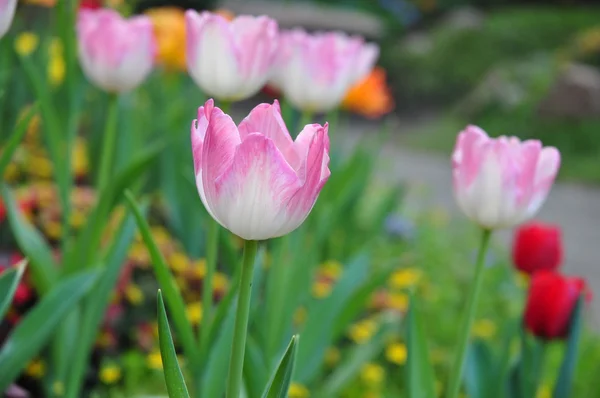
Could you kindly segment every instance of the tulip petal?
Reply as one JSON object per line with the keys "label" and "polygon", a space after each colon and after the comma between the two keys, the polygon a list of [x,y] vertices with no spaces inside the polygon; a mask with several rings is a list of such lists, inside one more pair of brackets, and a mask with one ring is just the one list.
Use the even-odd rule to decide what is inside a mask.
{"label": "tulip petal", "polygon": [[237,60],[240,66],[240,72],[245,78],[264,75],[268,73],[273,63],[273,60],[276,54],[278,29],[277,24],[274,20],[264,16],[256,17],[246,16],[242,15],[234,19],[231,23],[231,28],[238,51],[236,52]]}
{"label": "tulip petal", "polygon": [[198,174],[201,168],[203,145],[208,125],[208,120],[214,108],[214,99],[209,99],[205,104],[205,105],[198,108],[198,117],[192,121],[191,130],[191,136],[192,148],[194,163],[194,168],[195,174]]}
{"label": "tulip petal", "polygon": [[262,240],[282,235],[297,227],[302,222],[295,223],[290,219],[286,205],[302,185],[295,172],[287,162],[272,140],[258,133],[252,133],[238,146],[231,167],[221,176],[216,180],[216,191],[213,209],[219,221],[223,226],[244,239]]}

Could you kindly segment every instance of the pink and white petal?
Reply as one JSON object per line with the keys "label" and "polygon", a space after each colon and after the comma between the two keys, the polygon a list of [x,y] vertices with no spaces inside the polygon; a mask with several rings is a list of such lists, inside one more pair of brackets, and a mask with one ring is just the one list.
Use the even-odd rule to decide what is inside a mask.
{"label": "pink and white petal", "polygon": [[242,120],[238,127],[239,132],[242,142],[249,135],[253,133],[260,133],[272,140],[288,162],[293,168],[300,160],[294,148],[294,144],[283,120],[279,104],[276,99],[272,105],[266,103],[260,104],[253,109],[246,118]]}
{"label": "pink and white petal", "polygon": [[197,119],[192,120],[191,131],[191,139],[195,174],[198,174],[201,168],[203,145],[208,125],[208,119],[214,107],[214,99],[209,99],[205,104],[205,105],[198,108]]}
{"label": "pink and white petal", "polygon": [[459,133],[452,157],[452,161],[455,190],[469,186],[475,178],[481,165],[483,158],[482,154],[484,146],[491,141],[485,132],[477,126],[469,125],[466,129]]}
{"label": "pink and white petal", "polygon": [[305,177],[306,160],[308,156],[310,146],[315,136],[323,127],[319,124],[307,124],[298,135],[294,143],[295,152],[296,152],[299,158],[299,163],[292,165],[297,172],[300,178],[304,181]]}
{"label": "pink and white petal", "polygon": [[258,133],[249,135],[237,148],[232,164],[224,174],[217,179],[214,211],[220,223],[235,234],[245,239],[252,240],[262,240],[278,236],[281,227],[288,222],[289,216],[285,206],[299,189],[301,184],[295,172],[289,165],[272,140]]}
{"label": "pink and white petal", "polygon": [[272,65],[276,55],[278,27],[275,21],[265,16],[254,17],[250,16],[239,16],[231,22],[231,29],[236,45],[239,50],[237,54],[240,67],[240,72],[247,78],[258,76],[268,73]]}
{"label": "pink and white petal", "polygon": [[533,183],[533,193],[527,208],[527,218],[534,216],[544,203],[549,192],[553,184],[559,169],[561,160],[560,153],[555,147],[544,147],[541,152],[537,163],[535,179]]}

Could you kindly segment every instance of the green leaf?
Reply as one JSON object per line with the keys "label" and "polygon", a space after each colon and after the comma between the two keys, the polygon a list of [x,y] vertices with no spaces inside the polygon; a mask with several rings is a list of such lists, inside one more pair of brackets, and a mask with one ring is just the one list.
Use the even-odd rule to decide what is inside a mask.
{"label": "green leaf", "polygon": [[176,330],[186,355],[193,364],[199,361],[198,349],[191,324],[187,318],[185,309],[185,305],[174,279],[166,263],[164,258],[152,236],[149,226],[134,198],[128,190],[125,194],[127,203],[134,215],[139,229],[145,244],[150,254],[155,275],[164,294],[167,303],[172,314]]}
{"label": "green leaf", "polygon": [[9,269],[0,275],[0,319],[3,319],[6,312],[12,302],[13,297],[26,267],[27,262],[26,258],[17,264],[16,267]]}
{"label": "green leaf", "polygon": [[569,334],[566,346],[566,351],[560,369],[558,378],[554,389],[553,398],[567,398],[571,397],[571,392],[575,370],[576,369],[579,345],[580,338],[583,322],[583,317],[584,297],[580,296],[571,317]]}
{"label": "green leaf", "polygon": [[288,392],[292,377],[295,362],[295,358],[298,340],[298,335],[294,335],[291,340],[280,362],[262,396],[262,398],[287,398]]}
{"label": "green leaf", "polygon": [[7,210],[8,219],[15,238],[22,252],[28,257],[34,283],[40,293],[48,292],[58,279],[57,270],[58,268],[54,260],[52,252],[40,233],[27,221],[21,213],[16,203],[12,194],[6,185],[0,183],[0,192],[4,200]]}
{"label": "green leaf", "polygon": [[467,395],[471,398],[487,398],[492,396],[493,392],[492,388],[495,388],[494,361],[493,354],[489,346],[480,340],[475,340],[470,345],[468,349],[467,354],[464,379]]}
{"label": "green leaf", "polygon": [[189,394],[185,382],[183,375],[179,366],[178,360],[170,330],[167,316],[163,300],[161,291],[158,290],[157,300],[158,314],[158,323],[159,341],[165,379],[168,392],[170,398],[189,398]]}
{"label": "green leaf", "polygon": [[244,375],[244,386],[248,397],[259,398],[265,389],[265,384],[269,381],[270,373],[269,375],[270,368],[267,364],[266,360],[260,345],[254,337],[251,332],[247,337],[243,371]]}
{"label": "green leaf", "polygon": [[226,318],[219,329],[220,333],[212,345],[208,360],[203,370],[201,386],[201,392],[198,397],[221,397],[225,393],[227,376],[233,338],[235,315],[236,303],[234,299]]}
{"label": "green leaf", "polygon": [[432,367],[430,361],[426,338],[423,329],[418,312],[419,310],[417,298],[413,295],[407,317],[407,349],[408,353],[406,366],[408,390],[408,398],[432,398],[436,397],[435,390],[435,381]]}
{"label": "green leaf", "polygon": [[104,261],[105,270],[92,290],[87,296],[83,308],[83,314],[72,359],[70,364],[71,370],[68,377],[66,398],[76,398],[81,396],[81,386],[91,351],[101,323],[109,303],[114,288],[124,264],[127,253],[134,236],[136,224],[133,215],[129,214],[123,222],[120,230],[116,233],[109,251]]}
{"label": "green leaf", "polygon": [[98,271],[87,271],[68,278],[59,283],[32,309],[27,314],[8,337],[0,351],[0,391],[4,391],[16,378],[28,363],[45,345],[54,332],[59,323],[77,304],[93,285],[98,275]]}
{"label": "green leaf", "polygon": [[30,121],[37,111],[37,105],[33,105],[28,111],[26,115],[21,119],[17,125],[15,130],[5,145],[0,153],[0,176],[3,176],[6,167],[10,162],[15,151],[18,147],[27,131],[28,126]]}

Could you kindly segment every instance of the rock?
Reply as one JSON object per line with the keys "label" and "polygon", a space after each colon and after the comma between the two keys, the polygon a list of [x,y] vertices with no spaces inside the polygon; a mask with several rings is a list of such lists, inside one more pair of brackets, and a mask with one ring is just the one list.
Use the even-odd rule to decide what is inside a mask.
{"label": "rock", "polygon": [[444,29],[457,31],[462,30],[477,30],[481,28],[485,21],[485,14],[482,12],[472,7],[462,7],[448,13],[441,23],[441,27]]}
{"label": "rock", "polygon": [[547,117],[570,117],[579,118],[600,116],[600,70],[591,66],[580,64],[570,64],[559,76],[544,99],[540,103],[538,107],[538,112],[540,116]]}

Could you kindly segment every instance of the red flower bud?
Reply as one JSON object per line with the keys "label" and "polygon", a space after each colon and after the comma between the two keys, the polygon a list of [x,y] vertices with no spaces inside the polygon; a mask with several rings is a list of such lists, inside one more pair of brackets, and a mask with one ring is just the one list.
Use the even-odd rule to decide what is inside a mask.
{"label": "red flower bud", "polygon": [[591,300],[591,293],[587,289],[585,281],[581,278],[564,276],[552,271],[542,270],[533,275],[528,295],[524,316],[524,322],[526,329],[536,336],[545,340],[566,338],[569,334],[571,317],[577,301],[581,294],[585,295],[586,301]]}
{"label": "red flower bud", "polygon": [[97,9],[102,8],[103,4],[102,5],[103,1],[101,0],[81,0],[80,3],[79,8],[82,9],[88,9],[93,10]]}
{"label": "red flower bud", "polygon": [[519,270],[530,275],[539,270],[556,270],[561,263],[563,251],[562,247],[561,230],[559,226],[537,222],[531,222],[521,226],[516,232],[514,236],[512,252],[514,265]]}

